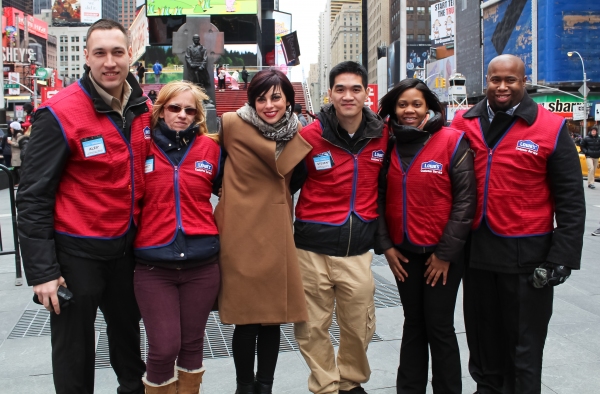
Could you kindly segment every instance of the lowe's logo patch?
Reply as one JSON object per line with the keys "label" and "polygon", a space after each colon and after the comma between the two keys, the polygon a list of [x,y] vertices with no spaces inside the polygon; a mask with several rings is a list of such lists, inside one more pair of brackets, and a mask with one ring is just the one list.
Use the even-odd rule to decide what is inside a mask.
{"label": "lowe's logo patch", "polygon": [[195,171],[206,173],[210,175],[212,175],[213,171],[213,165],[208,162],[205,160],[201,161],[196,161],[195,164]]}
{"label": "lowe's logo patch", "polygon": [[376,150],[372,152],[371,160],[373,161],[382,162],[385,154],[383,150]]}
{"label": "lowe's logo patch", "polygon": [[538,154],[539,146],[539,145],[530,140],[519,140],[517,143],[516,150],[529,153],[536,155]]}
{"label": "lowe's logo patch", "polygon": [[143,130],[145,140],[146,139],[150,139],[151,137],[151,130],[149,126],[146,126]]}
{"label": "lowe's logo patch", "polygon": [[431,173],[438,174],[442,174],[443,166],[442,164],[437,162],[433,160],[429,160],[431,161],[423,162],[421,165],[421,172]]}

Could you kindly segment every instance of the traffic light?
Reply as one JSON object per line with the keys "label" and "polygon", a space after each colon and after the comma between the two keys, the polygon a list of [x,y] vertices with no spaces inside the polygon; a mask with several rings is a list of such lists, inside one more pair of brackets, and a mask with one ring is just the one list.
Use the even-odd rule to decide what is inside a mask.
{"label": "traffic light", "polygon": [[323,100],[324,104],[328,104],[329,102],[329,98],[327,95]]}
{"label": "traffic light", "polygon": [[444,88],[446,87],[446,79],[444,78],[440,78],[441,80],[441,87]]}

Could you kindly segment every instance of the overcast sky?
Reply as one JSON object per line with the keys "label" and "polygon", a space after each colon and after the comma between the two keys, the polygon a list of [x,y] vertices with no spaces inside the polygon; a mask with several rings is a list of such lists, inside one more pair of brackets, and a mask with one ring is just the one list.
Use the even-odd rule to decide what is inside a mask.
{"label": "overcast sky", "polygon": [[318,59],[319,21],[319,13],[325,11],[326,0],[279,0],[279,11],[292,13],[292,30],[297,32],[300,48],[301,55],[300,57],[301,65],[293,68],[292,75],[292,81],[301,81],[302,75],[302,67],[304,67],[304,73],[307,78],[311,63],[317,63]]}

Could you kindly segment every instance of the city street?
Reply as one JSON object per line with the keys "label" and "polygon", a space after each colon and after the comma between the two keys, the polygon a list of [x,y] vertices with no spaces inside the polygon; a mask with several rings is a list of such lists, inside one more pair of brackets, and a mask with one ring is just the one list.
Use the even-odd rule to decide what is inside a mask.
{"label": "city street", "polygon": [[[545,350],[542,393],[575,394],[598,393],[600,384],[600,237],[592,237],[590,233],[600,226],[600,189],[593,190],[585,188],[587,207],[586,229],[584,239],[582,270],[574,272],[565,284],[556,288],[553,314]],[[0,256],[0,394],[44,394],[53,393],[50,337],[48,313],[32,302],[32,290],[25,284],[19,287],[15,286],[15,265],[13,256]],[[402,332],[403,317],[392,275],[386,263],[380,257],[375,259],[372,267],[377,285],[376,299],[377,319],[376,337],[369,347],[369,355],[372,371],[371,379],[364,387],[368,393],[396,393],[395,383]],[[235,372],[229,346],[233,327],[220,325],[213,314],[208,324],[205,345],[205,372],[202,392],[206,394],[235,393]],[[282,345],[273,388],[275,393],[307,393],[308,369],[294,342],[291,326],[282,326]],[[117,385],[115,376],[108,364],[105,327],[100,317],[97,326],[96,394],[115,394]],[[467,370],[468,355],[462,312],[462,295],[460,291],[455,316],[455,325],[461,348],[463,387],[463,393],[472,393],[476,390]],[[3,249],[7,250],[13,248],[8,190],[0,190],[0,220]],[[335,324],[331,331],[335,343],[338,334]],[[145,341],[141,346],[145,356]]]}

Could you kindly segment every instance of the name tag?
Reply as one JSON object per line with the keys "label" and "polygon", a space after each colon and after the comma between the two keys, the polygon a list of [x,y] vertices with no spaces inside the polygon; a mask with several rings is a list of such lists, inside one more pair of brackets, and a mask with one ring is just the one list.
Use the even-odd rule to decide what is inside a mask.
{"label": "name tag", "polygon": [[315,155],[313,159],[315,165],[315,169],[319,171],[322,170],[330,169],[332,168],[334,164],[333,159],[330,152],[328,151],[329,152],[325,152]]}
{"label": "name tag", "polygon": [[149,173],[154,171],[154,155],[151,155],[147,157],[145,161],[145,167],[144,171],[145,173]]}
{"label": "name tag", "polygon": [[107,153],[106,152],[105,144],[104,143],[103,138],[100,134],[99,136],[88,137],[81,140],[84,156],[87,158],[103,154]]}

